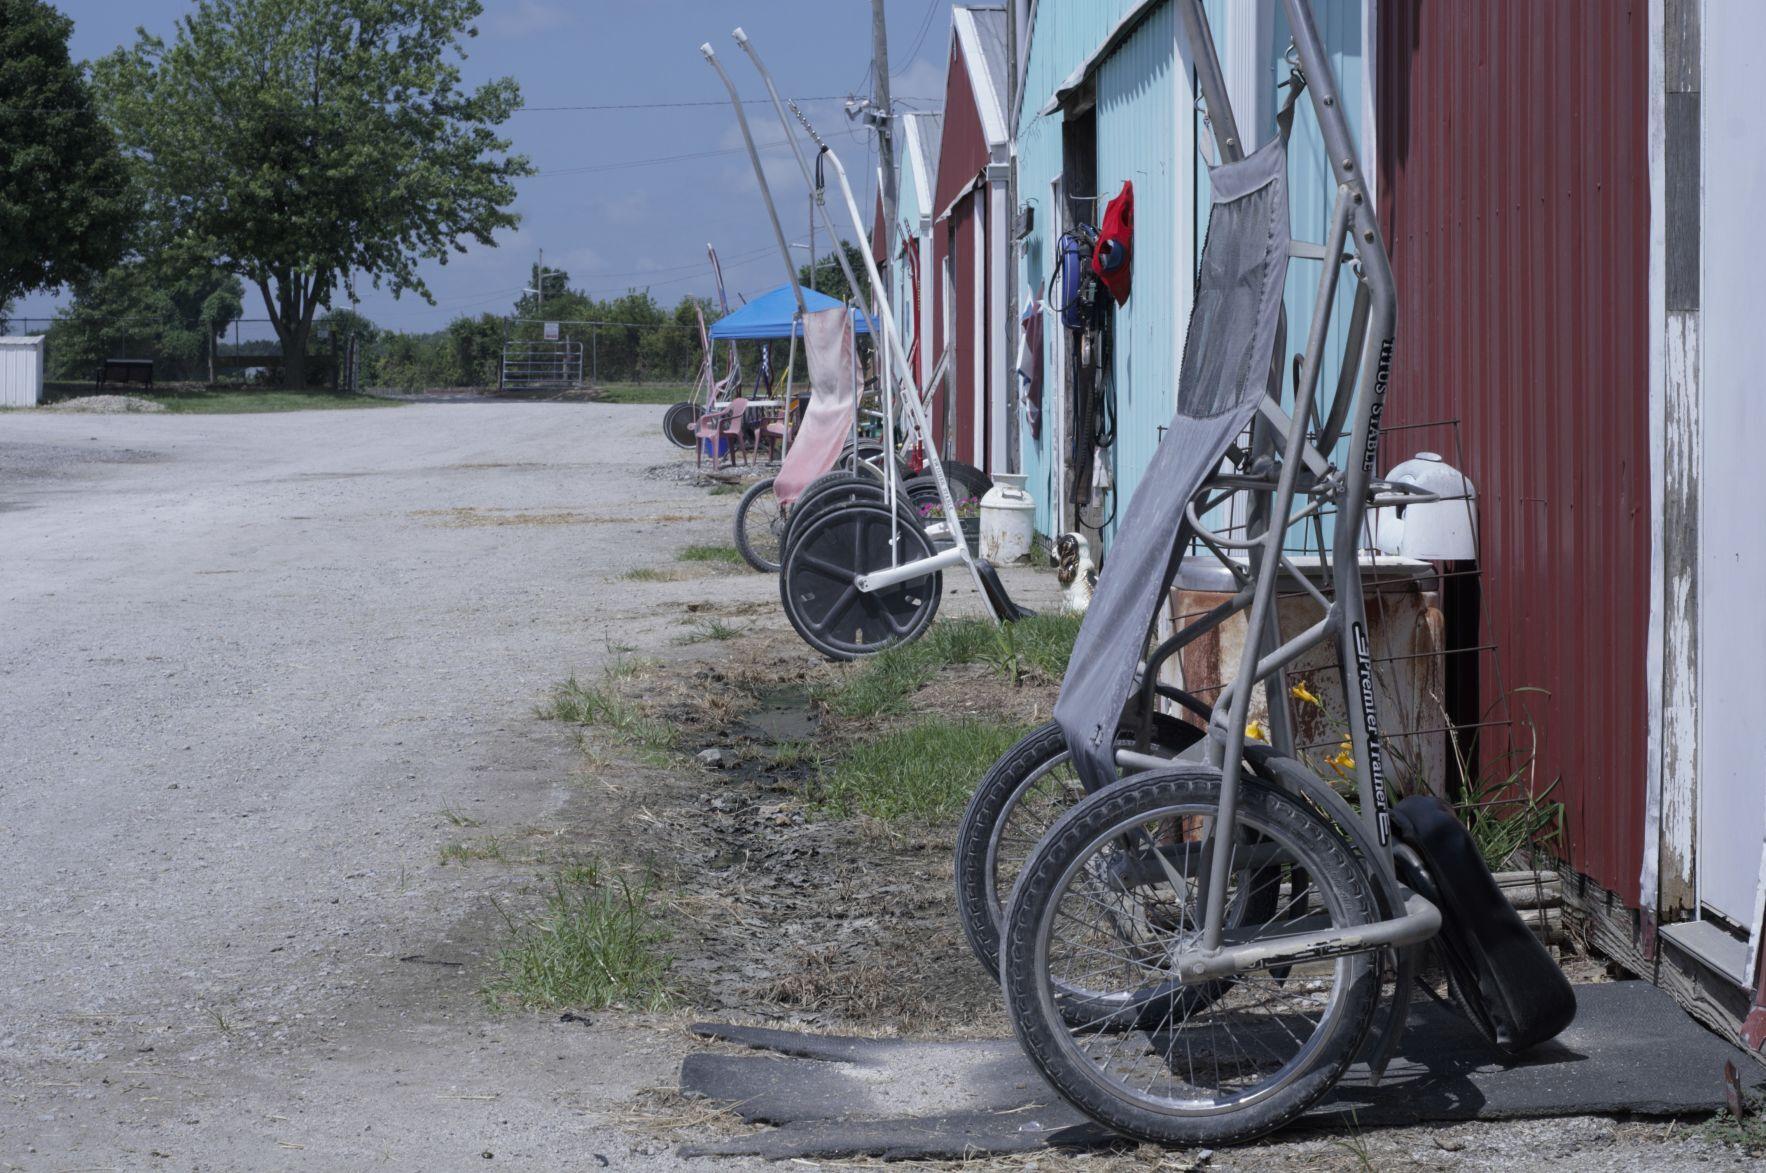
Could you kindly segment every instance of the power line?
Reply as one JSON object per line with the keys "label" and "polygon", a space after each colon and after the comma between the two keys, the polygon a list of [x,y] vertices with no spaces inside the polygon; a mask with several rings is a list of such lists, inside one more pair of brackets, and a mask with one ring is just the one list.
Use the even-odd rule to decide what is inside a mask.
{"label": "power line", "polygon": [[[579,174],[600,173],[728,156],[745,153],[746,147],[732,147],[645,158],[538,171],[519,179]],[[756,150],[773,151],[790,146],[789,140],[780,139],[756,145]],[[858,132],[847,129],[829,132],[825,137],[843,136],[857,138]]]}
{"label": "power line", "polygon": [[891,72],[891,78],[902,76],[910,70],[916,62],[919,52],[928,32],[934,16],[945,0],[931,0],[927,12],[913,44],[906,55],[905,63],[900,70]]}
{"label": "power line", "polygon": [[[728,99],[641,103],[609,103],[543,106],[523,106],[516,109],[515,113],[544,112],[585,112],[715,107],[728,105]],[[844,101],[845,95],[835,95],[794,99],[800,104],[815,102]],[[770,102],[770,99],[742,99],[744,105],[756,105]]]}

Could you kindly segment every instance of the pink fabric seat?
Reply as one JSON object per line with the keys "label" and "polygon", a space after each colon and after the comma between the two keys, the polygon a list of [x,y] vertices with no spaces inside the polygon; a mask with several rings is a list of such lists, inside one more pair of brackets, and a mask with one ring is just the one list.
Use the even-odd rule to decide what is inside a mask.
{"label": "pink fabric seat", "polygon": [[853,324],[851,311],[842,306],[807,313],[803,321],[806,358],[814,391],[801,422],[793,431],[790,445],[774,483],[774,493],[781,504],[790,505],[812,481],[834,468],[851,431],[856,400]]}

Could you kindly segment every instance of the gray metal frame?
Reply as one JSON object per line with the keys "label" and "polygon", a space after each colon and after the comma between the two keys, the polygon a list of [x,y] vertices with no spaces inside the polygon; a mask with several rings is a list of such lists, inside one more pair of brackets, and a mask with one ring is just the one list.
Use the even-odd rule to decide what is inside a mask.
{"label": "gray metal frame", "polygon": [[[1426,494],[1373,479],[1396,324],[1396,298],[1392,272],[1319,30],[1307,0],[1283,0],[1293,32],[1295,60],[1320,128],[1337,186],[1329,233],[1322,246],[1296,241],[1290,257],[1321,261],[1318,291],[1291,410],[1270,399],[1253,426],[1251,469],[1206,482],[1186,514],[1193,536],[1232,570],[1242,587],[1235,597],[1161,645],[1143,668],[1142,703],[1150,708],[1159,663],[1187,643],[1248,608],[1248,632],[1236,674],[1217,698],[1210,717],[1209,758],[1222,774],[1221,804],[1204,853],[1203,933],[1196,948],[1173,960],[1182,981],[1200,981],[1247,969],[1411,944],[1431,937],[1440,926],[1440,913],[1428,901],[1396,884],[1384,755],[1372,676],[1358,545],[1368,507],[1426,499]],[[1286,714],[1281,672],[1304,652],[1331,639],[1337,647],[1349,721],[1360,812],[1339,805],[1338,818],[1359,818],[1367,834],[1357,837],[1377,845],[1366,862],[1403,909],[1390,919],[1349,931],[1325,930],[1248,944],[1227,944],[1225,907],[1233,856],[1228,837],[1234,833],[1247,719],[1254,686],[1265,683],[1272,719]],[[1223,163],[1245,154],[1202,0],[1179,0],[1179,13],[1201,93],[1201,105]],[[1325,343],[1349,249],[1358,265],[1352,339],[1328,420],[1315,407]],[[1282,547],[1287,530],[1327,509],[1337,514],[1325,593],[1295,566]],[[1275,622],[1276,587],[1285,576],[1324,609],[1322,620],[1282,643]],[[1201,519],[1209,500],[1225,492],[1247,492],[1253,497],[1246,539],[1215,535]],[[1346,419],[1349,365],[1356,366],[1350,430],[1352,459],[1342,470],[1326,457]],[[1120,764],[1145,769],[1159,760],[1143,754],[1123,754]],[[1277,752],[1293,753],[1285,723],[1276,719]],[[1255,458],[1280,452],[1273,480]],[[1316,425],[1324,452],[1308,440],[1308,425]],[[1248,554],[1249,572],[1231,556],[1235,549]]]}

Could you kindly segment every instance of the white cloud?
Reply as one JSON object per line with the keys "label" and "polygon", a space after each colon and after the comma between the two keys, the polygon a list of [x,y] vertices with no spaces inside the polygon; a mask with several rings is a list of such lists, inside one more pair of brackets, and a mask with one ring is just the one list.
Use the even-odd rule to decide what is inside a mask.
{"label": "white cloud", "polygon": [[482,22],[484,31],[495,38],[517,39],[555,30],[574,23],[574,14],[566,7],[541,0],[489,0]]}

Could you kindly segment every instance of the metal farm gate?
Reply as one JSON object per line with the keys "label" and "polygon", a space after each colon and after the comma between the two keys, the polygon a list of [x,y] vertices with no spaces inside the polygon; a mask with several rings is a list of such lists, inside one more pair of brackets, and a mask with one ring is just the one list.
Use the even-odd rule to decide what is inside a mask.
{"label": "metal farm gate", "polygon": [[504,344],[498,389],[514,391],[560,389],[582,386],[584,347],[582,342],[570,339],[550,340],[530,340],[508,339]]}

